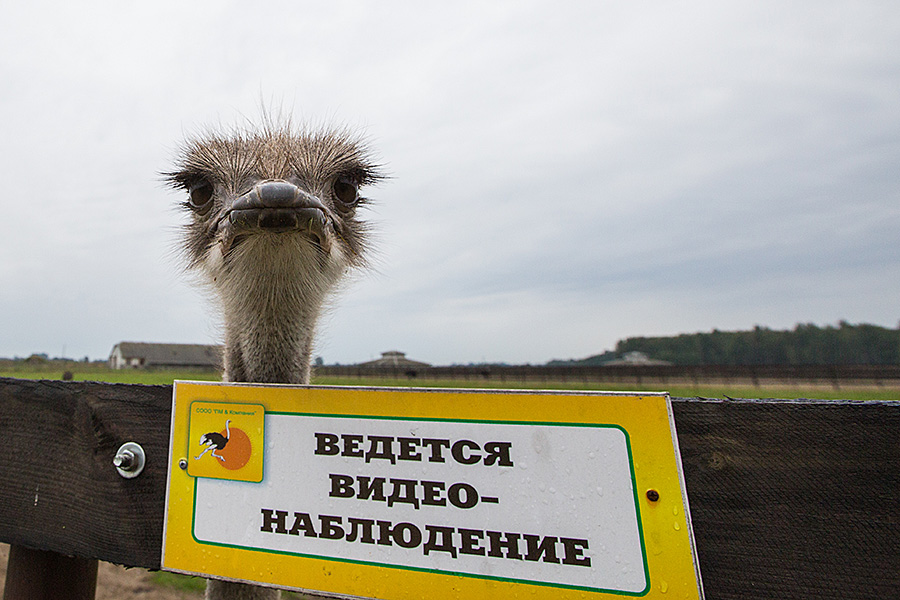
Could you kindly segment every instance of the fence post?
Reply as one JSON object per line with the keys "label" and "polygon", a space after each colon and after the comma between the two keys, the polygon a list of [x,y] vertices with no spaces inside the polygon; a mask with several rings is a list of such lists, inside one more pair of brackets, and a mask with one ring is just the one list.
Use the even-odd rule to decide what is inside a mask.
{"label": "fence post", "polygon": [[95,596],[98,566],[98,560],[65,556],[49,551],[34,550],[13,544],[10,548],[4,594],[4,600],[51,600],[59,598],[66,598],[70,600],[93,600]]}

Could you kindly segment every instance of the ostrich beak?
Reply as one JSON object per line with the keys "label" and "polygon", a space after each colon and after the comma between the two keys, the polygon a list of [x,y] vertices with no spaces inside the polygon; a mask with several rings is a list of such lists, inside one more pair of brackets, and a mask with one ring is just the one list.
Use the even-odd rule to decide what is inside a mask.
{"label": "ostrich beak", "polygon": [[315,243],[324,249],[329,247],[328,227],[331,223],[330,211],[319,199],[287,181],[279,180],[268,180],[258,184],[248,192],[236,198],[226,209],[218,224],[218,229],[225,234],[221,239],[229,247],[236,236],[261,232],[276,233],[284,233],[297,232],[306,234]]}

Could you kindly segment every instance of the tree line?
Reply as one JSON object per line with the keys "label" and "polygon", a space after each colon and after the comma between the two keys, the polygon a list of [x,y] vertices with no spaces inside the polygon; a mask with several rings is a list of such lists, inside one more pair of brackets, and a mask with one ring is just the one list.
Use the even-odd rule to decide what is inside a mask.
{"label": "tree line", "polygon": [[751,330],[741,331],[714,331],[661,337],[631,337],[617,342],[615,349],[580,360],[551,360],[548,366],[598,366],[620,358],[630,352],[641,352],[654,359],[667,361],[679,365],[900,365],[900,327],[893,329],[867,324],[854,325],[842,320],[837,325],[820,327],[814,324],[797,324],[793,330],[776,330],[758,326]]}
{"label": "tree line", "polygon": [[820,327],[814,324],[799,324],[792,330],[775,330],[758,326],[748,331],[718,331],[678,335],[669,337],[634,337],[619,341],[614,352],[619,355],[634,351],[643,352],[651,357],[681,365],[887,365],[900,364],[900,330],[867,324],[852,325],[842,320],[837,326]]}

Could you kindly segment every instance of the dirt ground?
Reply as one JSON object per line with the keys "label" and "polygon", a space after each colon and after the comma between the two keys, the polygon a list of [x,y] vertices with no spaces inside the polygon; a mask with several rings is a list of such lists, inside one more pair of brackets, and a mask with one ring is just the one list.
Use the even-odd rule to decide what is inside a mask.
{"label": "dirt ground", "polygon": [[[134,568],[130,569],[108,563],[103,562],[99,563],[96,600],[199,600],[203,594],[182,591],[158,585],[151,582],[151,573],[143,569]],[[0,596],[2,596],[6,577],[6,570],[9,548],[7,544],[0,544]]]}

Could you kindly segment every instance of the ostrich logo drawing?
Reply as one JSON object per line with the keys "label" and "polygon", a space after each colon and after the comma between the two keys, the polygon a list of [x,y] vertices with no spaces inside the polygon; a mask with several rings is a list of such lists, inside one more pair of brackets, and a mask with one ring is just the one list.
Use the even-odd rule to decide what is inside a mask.
{"label": "ostrich logo drawing", "polygon": [[210,432],[202,434],[200,439],[199,444],[206,447],[194,460],[198,460],[208,452],[214,457],[225,463],[226,458],[216,452],[224,449],[228,443],[231,437],[230,424],[232,420],[227,420],[225,426],[226,431],[225,436],[218,432]]}
{"label": "ostrich logo drawing", "polygon": [[[237,427],[233,425],[233,421],[230,419],[225,422],[224,430],[206,432],[199,436],[199,445],[204,447],[203,451],[194,457],[194,461],[199,461],[208,453],[216,459],[212,463],[217,464],[225,469],[233,471],[242,469],[251,459],[254,444],[245,430],[246,426]],[[206,464],[209,459],[207,459],[200,464]],[[206,424],[215,427],[212,423]]]}

